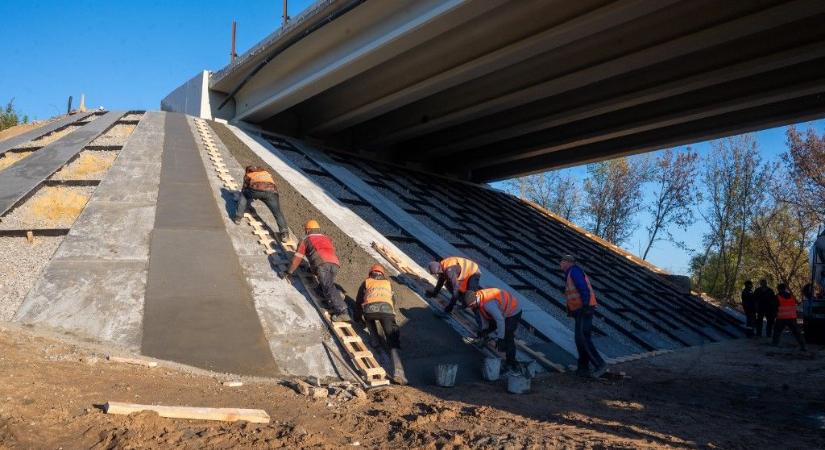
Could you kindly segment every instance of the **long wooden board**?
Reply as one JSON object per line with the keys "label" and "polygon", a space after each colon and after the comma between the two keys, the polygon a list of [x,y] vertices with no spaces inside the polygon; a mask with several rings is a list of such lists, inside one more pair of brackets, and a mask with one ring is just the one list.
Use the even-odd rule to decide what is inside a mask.
{"label": "long wooden board", "polygon": [[143,411],[153,411],[162,417],[171,418],[223,421],[233,422],[242,420],[253,423],[270,423],[270,416],[263,410],[257,409],[223,408],[196,407],[176,406],[146,405],[109,401],[104,406],[104,413],[109,414],[126,415]]}

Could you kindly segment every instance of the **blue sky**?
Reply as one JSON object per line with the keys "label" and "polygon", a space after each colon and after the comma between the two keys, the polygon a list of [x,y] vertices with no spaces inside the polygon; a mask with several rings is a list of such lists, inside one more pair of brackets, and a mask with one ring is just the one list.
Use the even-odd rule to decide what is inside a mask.
{"label": "blue sky", "polygon": [[[74,96],[76,105],[81,93],[85,93],[88,107],[104,106],[108,109],[158,109],[160,100],[172,90],[202,70],[217,70],[229,62],[231,21],[238,20],[238,52],[241,53],[280,26],[281,0],[222,0],[176,1],[145,0],[136,2],[74,0],[31,1],[22,2],[0,1],[0,40],[3,44],[4,60],[0,70],[0,104],[13,97],[18,110],[35,119],[42,119],[64,112],[68,95]],[[689,255],[667,243],[659,242],[648,257],[654,263],[673,272],[681,273],[686,271]],[[783,127],[758,133],[759,146],[766,159],[776,159],[785,149]],[[693,247],[698,247],[705,227],[698,223],[686,233],[674,233]],[[644,240],[644,230],[642,225],[625,246],[637,254]],[[308,0],[289,0],[289,14],[295,16],[312,2]],[[692,145],[702,155],[710,148],[706,142]],[[825,128],[825,121],[820,120],[813,123],[821,133]],[[648,219],[641,214],[638,221],[642,224]],[[583,168],[571,169],[583,174]]]}

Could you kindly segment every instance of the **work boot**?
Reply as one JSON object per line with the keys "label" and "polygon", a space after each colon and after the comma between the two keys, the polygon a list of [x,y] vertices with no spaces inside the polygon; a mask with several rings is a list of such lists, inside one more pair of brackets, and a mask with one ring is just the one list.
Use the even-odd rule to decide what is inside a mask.
{"label": "work boot", "polygon": [[238,218],[236,217],[232,219],[232,220],[235,225],[241,225],[242,221],[242,218]]}
{"label": "work boot", "polygon": [[608,368],[607,364],[603,364],[603,365],[595,369],[594,370],[591,375],[594,378],[599,378],[605,374],[608,370]]}
{"label": "work boot", "polygon": [[403,365],[399,353],[399,349],[391,349],[391,354],[393,365],[393,376],[392,381],[399,385],[406,385],[408,381],[405,376]]}
{"label": "work boot", "polygon": [[336,313],[331,316],[331,320],[334,322],[352,322],[352,319],[349,314],[345,311],[340,313]]}

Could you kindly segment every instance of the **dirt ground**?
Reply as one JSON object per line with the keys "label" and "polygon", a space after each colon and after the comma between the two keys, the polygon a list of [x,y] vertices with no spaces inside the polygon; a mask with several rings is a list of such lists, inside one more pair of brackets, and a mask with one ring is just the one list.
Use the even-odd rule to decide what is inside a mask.
{"label": "dirt ground", "polygon": [[[162,364],[152,369],[107,362],[99,348],[70,343],[5,324],[0,329],[0,448],[341,448],[346,447],[385,448],[518,449],[563,448],[820,448],[825,432],[815,427],[814,415],[825,413],[825,354],[821,347],[804,354],[790,346],[774,349],[766,341],[740,340],[694,348],[620,366],[631,377],[622,381],[590,381],[563,373],[533,381],[533,393],[521,396],[507,394],[500,383],[467,383],[451,389],[398,387],[368,392],[367,399],[340,400],[307,398],[274,381],[246,380],[243,387],[229,389],[219,383],[226,378]],[[107,416],[98,407],[109,400],[150,404],[260,408],[270,413],[271,424],[230,423],[166,419],[147,412],[126,416]]]}

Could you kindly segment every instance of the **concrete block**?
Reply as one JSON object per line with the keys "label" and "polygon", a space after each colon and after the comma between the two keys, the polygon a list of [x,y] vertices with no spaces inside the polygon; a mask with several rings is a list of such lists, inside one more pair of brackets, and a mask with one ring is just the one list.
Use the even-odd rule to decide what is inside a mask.
{"label": "concrete block", "polygon": [[96,260],[149,260],[149,240],[155,219],[155,208],[151,205],[142,205],[93,201],[84,210],[72,228],[69,234],[55,254],[55,259]]}

